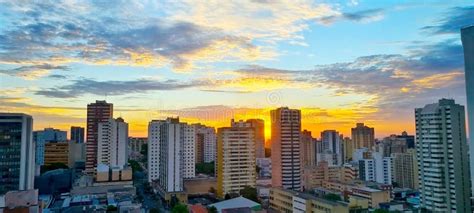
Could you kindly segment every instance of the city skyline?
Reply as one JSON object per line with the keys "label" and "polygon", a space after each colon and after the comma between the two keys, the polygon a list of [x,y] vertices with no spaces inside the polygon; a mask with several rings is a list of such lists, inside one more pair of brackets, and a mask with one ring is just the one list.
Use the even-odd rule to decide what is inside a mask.
{"label": "city skyline", "polygon": [[[413,108],[445,97],[454,98],[458,104],[466,105],[462,50],[460,38],[460,28],[472,24],[474,9],[468,2],[440,2],[412,3],[345,1],[326,3],[303,1],[299,3],[259,1],[243,3],[164,2],[160,4],[135,2],[114,4],[87,2],[34,2],[1,2],[0,21],[4,27],[0,31],[0,88],[4,91],[0,97],[0,110],[7,112],[23,112],[35,116],[34,131],[50,127],[68,130],[72,126],[86,126],[86,105],[97,100],[104,100],[115,105],[115,117],[123,117],[130,125],[130,136],[146,136],[148,122],[153,119],[164,119],[170,116],[179,116],[183,122],[200,123],[217,128],[227,126],[230,119],[243,120],[257,118],[265,120],[265,136],[269,139],[271,125],[270,110],[284,106],[301,109],[302,129],[307,129],[317,135],[324,130],[334,129],[348,137],[356,123],[362,122],[375,129],[375,137],[380,138],[404,131],[414,134]],[[109,10],[96,16],[89,16],[105,9]]]}

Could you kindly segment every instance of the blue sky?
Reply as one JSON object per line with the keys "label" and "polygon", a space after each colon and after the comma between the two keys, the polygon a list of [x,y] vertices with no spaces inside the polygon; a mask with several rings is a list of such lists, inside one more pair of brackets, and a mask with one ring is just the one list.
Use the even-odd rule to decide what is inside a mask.
{"label": "blue sky", "polygon": [[462,52],[459,39],[460,27],[474,24],[474,7],[470,1],[425,1],[421,3],[410,1],[284,1],[250,0],[229,2],[213,1],[36,1],[16,2],[0,1],[0,110],[26,112],[35,116],[35,129],[51,126],[66,129],[71,125],[85,125],[85,105],[98,99],[106,99],[114,104],[117,116],[122,116],[130,122],[132,135],[145,135],[147,122],[152,119],[178,115],[187,122],[201,122],[216,126],[227,125],[229,118],[259,117],[268,120],[268,109],[280,106],[289,106],[303,109],[303,127],[317,132],[327,129],[336,129],[346,134],[354,123],[362,121],[376,127],[377,136],[381,137],[404,130],[413,131],[413,109],[446,97],[455,98],[460,104],[465,104]]}

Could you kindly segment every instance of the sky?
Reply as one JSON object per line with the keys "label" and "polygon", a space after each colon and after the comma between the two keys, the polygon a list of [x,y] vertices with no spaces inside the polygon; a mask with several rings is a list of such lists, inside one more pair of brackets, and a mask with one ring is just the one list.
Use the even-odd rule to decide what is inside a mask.
{"label": "sky", "polygon": [[270,136],[270,110],[281,106],[302,109],[302,128],[312,131],[313,136],[319,138],[322,130],[334,129],[347,136],[358,121],[375,128],[376,137],[380,138],[405,131],[414,134],[414,109],[444,98],[453,98],[459,104],[466,104],[462,48],[459,32],[462,27],[474,24],[474,5],[472,1],[305,1],[252,0],[232,1],[105,1],[0,1],[0,112],[22,112],[34,116],[34,130],[51,127],[67,130],[73,125],[85,126],[87,104],[101,99],[114,104],[114,117],[122,117],[130,124],[130,136],[146,136],[148,122],[153,119],[163,119],[169,116],[179,116],[182,121],[220,127],[230,125],[230,119],[260,118],[266,120],[265,135]]}

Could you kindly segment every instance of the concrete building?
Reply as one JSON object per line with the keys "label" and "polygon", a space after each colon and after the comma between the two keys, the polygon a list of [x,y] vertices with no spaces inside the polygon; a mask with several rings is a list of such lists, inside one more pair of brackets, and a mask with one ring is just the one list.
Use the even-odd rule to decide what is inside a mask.
{"label": "concrete building", "polygon": [[148,182],[151,182],[158,179],[159,178],[159,174],[160,148],[160,132],[161,126],[165,124],[167,122],[163,120],[151,120],[153,121],[149,122],[148,129],[148,145],[147,147],[148,151],[147,162],[148,178]]}
{"label": "concrete building", "polygon": [[470,181],[469,164],[466,137],[465,115],[463,106],[455,103],[455,101],[450,99],[441,99],[437,103],[429,104],[422,108],[415,109],[416,131],[416,144],[419,175],[421,206],[431,211],[440,212],[471,212],[470,199]]}
{"label": "concrete building", "polygon": [[343,164],[343,158],[342,141],[341,137],[337,131],[333,130],[326,130],[322,132],[321,133],[322,149],[320,153],[317,153],[317,162],[320,162],[325,161],[329,163],[329,165],[334,166],[339,166]]}
{"label": "concrete building", "polygon": [[271,157],[272,161],[272,187],[282,187],[286,189],[301,190],[302,187],[301,182],[301,171],[302,169],[300,159],[300,144],[301,122],[301,111],[296,109],[290,109],[286,107],[282,107],[271,111],[272,129],[271,133],[272,137]]}
{"label": "concrete building", "polygon": [[93,174],[97,165],[97,155],[98,133],[99,123],[104,122],[108,122],[109,118],[113,118],[113,104],[109,103],[105,101],[96,101],[95,103],[91,103],[87,105],[87,127],[86,150],[86,172],[89,174]]}
{"label": "concrete building", "polygon": [[108,165],[109,167],[116,168],[114,167],[123,168],[128,164],[128,124],[120,117],[116,119],[111,118],[104,122],[100,122],[98,126],[98,130],[97,163],[102,164]]}
{"label": "concrete building", "polygon": [[351,138],[347,137],[344,137],[343,140],[343,152],[344,160],[343,158],[344,163],[350,162],[352,159],[352,155],[354,150],[353,146],[353,142],[352,142]]}
{"label": "concrete building", "polygon": [[371,181],[379,183],[388,184],[392,184],[392,159],[389,157],[383,157],[383,154],[379,152],[372,152],[372,158],[368,158],[359,160],[359,179],[366,181]]}
{"label": "concrete building", "polygon": [[271,158],[256,158],[256,164],[260,169],[259,174],[257,174],[259,178],[271,178],[272,170],[271,162]]}
{"label": "concrete building", "polygon": [[85,143],[81,143],[73,141],[70,141],[69,144],[69,168],[74,168],[75,164],[78,162],[85,162]]}
{"label": "concrete building", "polygon": [[195,153],[195,163],[197,164],[204,163],[204,134],[198,132],[196,135]]}
{"label": "concrete building", "polygon": [[246,122],[251,124],[251,127],[253,127],[255,131],[255,140],[256,154],[256,158],[265,158],[265,127],[264,120],[260,119],[250,119],[246,120]]}
{"label": "concrete building", "polygon": [[61,163],[65,165],[69,166],[69,142],[67,141],[64,141],[60,142],[50,142],[45,144],[44,159],[44,165],[50,165],[56,163]]}
{"label": "concrete building", "polygon": [[138,153],[142,152],[143,146],[147,144],[148,138],[146,137],[129,137],[128,140],[129,151],[132,152]]}
{"label": "concrete building", "polygon": [[[216,160],[217,153],[216,148],[217,141],[216,132],[214,128],[215,127],[210,127],[200,124],[192,124],[195,125],[197,129],[196,130],[197,133],[196,140],[198,142],[202,140],[202,145],[198,144],[198,145],[200,149],[196,151],[197,159],[197,160],[202,158],[204,163],[206,163],[215,162]],[[202,155],[197,153],[197,152],[202,150]]]}
{"label": "concrete building", "polygon": [[0,195],[3,195],[9,191],[22,190],[28,190],[33,189],[34,185],[35,165],[35,146],[32,135],[33,119],[31,116],[25,114],[15,113],[0,113],[0,143],[2,147],[0,150],[0,175]]}
{"label": "concrete building", "polygon": [[390,154],[399,153],[404,153],[407,151],[408,147],[407,138],[405,137],[399,137],[399,135],[390,135],[389,137],[385,137],[379,145],[381,145],[381,151],[385,157],[389,157],[392,155]]}
{"label": "concrete building", "polygon": [[415,136],[413,135],[407,135],[409,134],[405,131],[404,131],[400,134],[402,135],[396,135],[396,137],[400,140],[404,140],[406,143],[408,149],[414,149],[415,147]]}
{"label": "concrete building", "polygon": [[158,182],[162,195],[164,193],[181,192],[184,190],[183,185],[183,169],[182,157],[184,145],[183,143],[182,126],[179,122],[179,118],[168,118],[165,122],[160,128],[159,150],[160,154],[158,165],[159,165],[159,175]]}
{"label": "concrete building", "polygon": [[391,156],[393,163],[393,174],[392,172],[393,181],[398,184],[399,187],[404,188],[418,189],[418,166],[416,158],[416,149],[408,149],[406,153],[393,153]]}
{"label": "concrete building", "polygon": [[36,145],[35,156],[35,161],[37,166],[45,165],[44,159],[45,149],[45,144],[49,142],[53,142],[66,141],[67,139],[67,132],[52,128],[45,128],[44,130],[38,131],[34,131],[33,134],[33,140]]}
{"label": "concrete building", "polygon": [[337,212],[349,212],[350,208],[348,203],[337,201],[332,201],[310,195],[310,194],[296,192],[291,190],[274,187],[270,189],[270,197],[269,201],[270,205],[270,209],[275,210],[278,212],[287,213],[299,213],[312,212],[316,213]]}
{"label": "concrete building", "polygon": [[182,123],[181,126],[182,130],[183,150],[182,154],[183,172],[183,178],[187,179],[190,178],[194,178],[195,176],[195,172],[196,156],[195,158],[196,153],[195,153],[197,127],[193,125],[187,125],[186,123]]}
{"label": "concrete building", "polygon": [[256,181],[256,172],[255,143],[255,131],[251,124],[243,121],[235,122],[232,118],[231,127],[218,128],[217,139],[217,148],[218,152],[217,157],[217,197],[224,198],[225,194],[236,193],[240,193],[240,190],[247,186],[255,187]]}
{"label": "concrete building", "polygon": [[84,135],[85,129],[82,127],[72,126],[70,129],[70,140],[75,142],[78,143],[84,143]]}
{"label": "concrete building", "polygon": [[471,179],[472,183],[471,184],[472,188],[471,193],[474,197],[474,85],[474,26],[469,26],[461,29],[461,37],[464,53],[465,77],[466,81],[467,107],[469,127],[469,140],[470,158],[471,166],[470,164]]}
{"label": "concrete building", "polygon": [[311,131],[303,130],[301,133],[301,148],[300,152],[301,158],[302,167],[311,166],[315,166],[316,164],[316,144],[315,139],[311,136]]}
{"label": "concrete building", "polygon": [[358,178],[358,168],[354,165],[349,164],[345,164],[342,166],[329,166],[327,162],[320,162],[317,166],[305,167],[303,171],[303,185],[305,190],[309,190],[324,186],[322,185],[326,181],[335,181],[344,183],[348,183]]}
{"label": "concrete building", "polygon": [[159,194],[168,202],[172,196],[177,196],[184,199],[185,197],[183,182],[183,178],[195,178],[195,153],[196,127],[185,123],[181,123],[178,118],[168,118],[165,120],[154,120],[149,123],[148,134],[148,159],[149,181],[157,186]]}
{"label": "concrete building", "polygon": [[363,147],[367,148],[372,149],[375,143],[375,136],[374,129],[364,125],[364,123],[357,123],[355,128],[351,128],[353,145],[354,149],[365,148]]}

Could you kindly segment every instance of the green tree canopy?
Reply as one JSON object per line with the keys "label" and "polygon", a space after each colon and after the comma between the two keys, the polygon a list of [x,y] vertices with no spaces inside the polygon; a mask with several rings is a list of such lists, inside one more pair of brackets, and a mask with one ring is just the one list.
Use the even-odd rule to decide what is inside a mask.
{"label": "green tree canopy", "polygon": [[188,213],[188,209],[187,205],[180,203],[177,204],[173,207],[171,212],[174,213]]}
{"label": "green tree canopy", "polygon": [[256,202],[258,202],[258,196],[257,189],[253,187],[249,186],[245,186],[244,188],[240,190],[240,195],[241,195],[246,198],[252,200]]}

